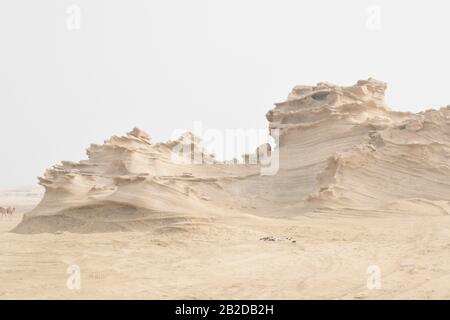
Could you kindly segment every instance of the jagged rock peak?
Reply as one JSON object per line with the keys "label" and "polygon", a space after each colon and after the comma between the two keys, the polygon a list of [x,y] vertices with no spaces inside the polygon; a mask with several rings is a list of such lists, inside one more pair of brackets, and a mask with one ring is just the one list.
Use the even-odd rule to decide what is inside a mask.
{"label": "jagged rock peak", "polygon": [[152,141],[151,140],[151,136],[149,134],[142,130],[136,127],[134,127],[133,130],[127,133],[128,136],[132,136],[139,139],[144,140],[148,142]]}
{"label": "jagged rock peak", "polygon": [[367,80],[361,80],[352,86],[337,86],[333,84],[325,82],[318,83],[316,86],[307,86],[303,85],[294,87],[286,101],[275,104],[275,108],[269,111],[266,115],[271,128],[280,128],[297,124],[313,123],[322,119],[329,118],[332,114],[345,116],[351,113],[355,115],[367,114],[367,116],[376,116],[391,111],[386,105],[384,99],[384,95],[387,85],[383,82],[370,78]]}
{"label": "jagged rock peak", "polygon": [[370,78],[367,80],[359,80],[354,86],[339,86],[326,82],[319,83],[315,86],[300,85],[293,88],[287,99],[287,101],[276,104],[277,106],[292,105],[292,102],[302,102],[306,105],[317,106],[338,106],[343,103],[360,102],[372,102],[378,107],[386,107],[384,103],[384,93],[387,87],[387,83]]}

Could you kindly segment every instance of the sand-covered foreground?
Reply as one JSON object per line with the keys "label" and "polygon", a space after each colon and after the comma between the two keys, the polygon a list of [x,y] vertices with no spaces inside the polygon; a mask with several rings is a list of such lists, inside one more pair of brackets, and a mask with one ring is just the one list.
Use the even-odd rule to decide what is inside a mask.
{"label": "sand-covered foreground", "polygon": [[[218,222],[213,226],[198,227],[187,232],[173,234],[149,232],[123,232],[88,234],[50,234],[20,235],[6,232],[19,223],[20,215],[9,221],[0,220],[0,266],[1,274],[0,299],[30,299],[101,299],[105,298],[120,299],[306,299],[390,299],[395,298],[450,299],[450,216],[430,216],[398,215],[393,217],[374,217],[348,216],[311,218],[307,217],[292,220],[256,218],[251,217]],[[67,289],[67,267],[75,264],[81,268],[81,290]],[[370,276],[366,271],[371,264],[379,266],[381,273],[381,289],[368,290],[367,281]],[[273,236],[279,241],[263,241],[259,238]]]}

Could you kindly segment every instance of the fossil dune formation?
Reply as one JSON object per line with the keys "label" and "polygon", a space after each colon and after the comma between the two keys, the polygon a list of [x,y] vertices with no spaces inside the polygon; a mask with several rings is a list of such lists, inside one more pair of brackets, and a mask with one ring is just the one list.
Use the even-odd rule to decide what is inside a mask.
{"label": "fossil dune formation", "polygon": [[137,128],[123,137],[113,137],[102,145],[91,145],[87,152],[89,159],[78,163],[65,162],[48,170],[39,183],[46,188],[45,197],[36,209],[25,215],[24,221],[13,231],[23,233],[67,231],[80,232],[129,231],[155,227],[181,229],[200,223],[211,223],[217,215],[231,212],[276,217],[287,217],[305,214],[400,214],[404,211],[439,215],[450,214],[450,107],[416,114],[390,111],[384,102],[385,83],[370,79],[349,87],[339,87],[326,83],[320,83],[316,86],[296,86],[285,102],[279,103],[266,115],[272,129],[279,129],[278,154],[279,169],[274,175],[261,175],[258,165],[227,164],[215,161],[207,155],[202,155],[203,163],[174,163],[172,156],[173,147],[181,143],[191,143],[195,138],[188,134],[175,141],[164,143],[152,143],[149,135]]}
{"label": "fossil dune formation", "polygon": [[[220,162],[199,148],[199,139],[188,132],[173,142],[153,143],[149,135],[137,128],[123,137],[114,136],[101,145],[91,145],[87,151],[88,159],[75,163],[66,161],[48,170],[39,180],[46,193],[35,208],[9,220],[0,221],[0,298],[84,298],[293,299],[450,298],[450,117],[450,107],[418,113],[398,112],[389,109],[384,102],[385,83],[370,78],[347,88],[327,83],[295,87],[284,102],[278,103],[266,115],[271,131],[277,138],[268,155],[277,170],[267,173],[267,159],[259,151],[247,158],[258,160],[251,163]],[[82,273],[82,286],[79,291],[66,288],[67,266],[78,264]],[[174,162],[173,150],[180,147],[195,150],[202,162]],[[369,284],[371,270],[381,270],[381,285],[374,289]]]}

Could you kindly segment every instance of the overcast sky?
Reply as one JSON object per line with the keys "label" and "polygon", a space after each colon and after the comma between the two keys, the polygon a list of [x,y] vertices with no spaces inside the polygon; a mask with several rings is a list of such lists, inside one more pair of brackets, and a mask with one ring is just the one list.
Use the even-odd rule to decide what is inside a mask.
{"label": "overcast sky", "polygon": [[123,134],[137,125],[151,134],[156,142],[170,139],[174,128],[192,128],[194,121],[202,121],[204,127],[222,130],[229,128],[266,128],[265,114],[275,102],[282,101],[294,85],[327,81],[342,85],[351,85],[359,79],[376,78],[388,82],[387,100],[393,109],[416,111],[450,104],[450,2],[434,1],[291,0],[189,0],[72,0],[1,0],[0,5],[0,149],[0,189],[36,184],[36,177],[43,174],[46,168],[63,160],[77,161],[85,157],[85,148],[91,143],[100,143],[111,135]]}

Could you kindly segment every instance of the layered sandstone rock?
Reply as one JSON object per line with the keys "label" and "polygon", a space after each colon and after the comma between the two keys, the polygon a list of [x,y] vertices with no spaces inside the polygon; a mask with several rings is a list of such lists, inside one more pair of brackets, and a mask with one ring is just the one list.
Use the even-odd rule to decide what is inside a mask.
{"label": "layered sandstone rock", "polygon": [[[184,135],[179,140],[153,144],[149,135],[137,128],[123,137],[113,137],[101,145],[91,145],[87,152],[89,159],[77,163],[65,162],[48,170],[39,183],[46,188],[45,197],[37,208],[27,214],[14,232],[25,233],[67,231],[80,232],[96,232],[155,228],[178,231],[239,215],[249,215],[280,217],[293,217],[300,215],[335,214],[381,215],[390,214],[450,214],[450,107],[415,114],[391,111],[384,103],[385,83],[371,79],[349,87],[341,87],[322,82],[315,86],[296,86],[286,100],[267,113],[269,127],[277,138],[277,145],[270,150],[272,165],[277,169],[265,174],[260,162],[249,164],[237,164],[217,161],[199,147],[199,140],[191,134]],[[186,161],[174,161],[174,153],[193,148]]]}

